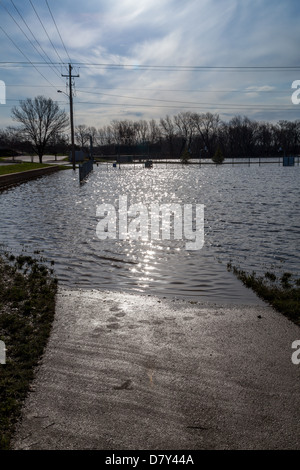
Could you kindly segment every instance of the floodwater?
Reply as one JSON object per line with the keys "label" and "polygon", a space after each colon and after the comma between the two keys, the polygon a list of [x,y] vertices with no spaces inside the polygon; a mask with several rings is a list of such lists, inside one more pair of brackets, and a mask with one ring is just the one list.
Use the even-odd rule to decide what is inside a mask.
{"label": "floodwater", "polygon": [[[0,192],[0,245],[16,254],[25,249],[29,255],[39,250],[49,261],[55,261],[54,269],[61,285],[72,287],[96,288],[192,299],[196,301],[205,301],[239,303],[260,303],[255,295],[241,284],[226,268],[229,261],[243,269],[260,273],[272,271],[278,274],[287,271],[298,273],[300,264],[298,245],[300,226],[299,178],[300,166],[284,167],[277,165],[240,165],[206,166],[156,165],[151,169],[146,169],[140,165],[124,165],[120,168],[113,168],[112,164],[96,166],[84,184],[78,185],[78,171],[62,171]],[[186,240],[123,240],[113,239],[99,240],[95,230],[101,218],[95,214],[99,204],[111,204],[118,210],[119,196],[127,196],[129,205],[141,203],[150,208],[151,203],[166,204],[204,204],[205,225],[204,248],[195,251],[186,250]]]}

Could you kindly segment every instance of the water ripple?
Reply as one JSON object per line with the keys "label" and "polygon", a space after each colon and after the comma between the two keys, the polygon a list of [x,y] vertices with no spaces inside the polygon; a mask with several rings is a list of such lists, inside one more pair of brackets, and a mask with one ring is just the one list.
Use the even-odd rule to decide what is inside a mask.
{"label": "water ripple", "polygon": [[[62,172],[38,179],[0,193],[0,243],[16,252],[20,252],[25,245],[28,252],[41,251],[50,260],[55,261],[56,272],[61,282],[70,286],[94,287],[143,292],[216,300],[254,301],[251,292],[241,288],[239,282],[225,269],[229,260],[245,269],[254,270],[259,273],[267,270],[299,272],[300,261],[298,248],[300,211],[299,196],[299,167],[288,169],[271,165],[259,167],[235,166],[213,167],[159,167],[148,170],[138,168],[134,170],[124,166],[121,170],[99,164],[84,185],[79,186],[76,174],[71,171]],[[117,207],[119,195],[127,195],[129,204],[140,202],[147,204],[156,203],[205,204],[205,248],[197,252],[186,252],[184,241],[137,241],[99,240],[96,235],[96,226],[99,220],[96,216],[96,206],[102,203],[109,203]]]}

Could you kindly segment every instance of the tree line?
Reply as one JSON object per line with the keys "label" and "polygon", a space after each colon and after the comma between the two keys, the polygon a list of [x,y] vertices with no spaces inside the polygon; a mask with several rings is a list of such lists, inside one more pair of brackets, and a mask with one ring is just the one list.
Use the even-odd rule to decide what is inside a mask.
{"label": "tree line", "polygon": [[[250,157],[270,157],[276,155],[280,152],[293,155],[300,154],[300,120],[293,121],[281,120],[275,124],[253,120],[245,116],[236,115],[228,122],[221,121],[219,114],[182,112],[173,116],[168,115],[158,121],[152,120],[148,121],[144,120],[135,121],[129,120],[115,120],[109,125],[95,131],[97,145],[108,154],[109,150],[118,153],[118,146],[128,147],[145,150],[149,147],[152,153],[157,153],[162,157],[180,158],[187,153],[192,158],[213,158],[216,153],[221,152],[225,158]],[[80,133],[89,133],[89,129],[81,125]]]}
{"label": "tree line", "polygon": [[[270,157],[276,155],[280,152],[289,155],[298,155],[300,151],[300,120],[291,121],[280,120],[275,124],[253,120],[245,116],[236,115],[227,122],[221,120],[218,114],[209,112],[203,113],[187,112],[179,113],[173,116],[168,115],[158,120],[112,120],[110,124],[97,129],[93,127],[82,124],[75,126],[75,136],[77,148],[88,151],[92,142],[94,155],[116,155],[120,154],[147,155],[159,158],[181,158],[185,160],[192,158],[213,158],[217,155],[227,158],[248,157]],[[0,129],[0,148],[30,153],[34,152],[38,154],[41,162],[43,153],[68,153],[70,149],[69,137],[66,131],[69,122],[66,113],[60,110],[57,104],[50,99],[40,96],[32,100],[28,99],[12,109],[12,118],[22,126]]]}

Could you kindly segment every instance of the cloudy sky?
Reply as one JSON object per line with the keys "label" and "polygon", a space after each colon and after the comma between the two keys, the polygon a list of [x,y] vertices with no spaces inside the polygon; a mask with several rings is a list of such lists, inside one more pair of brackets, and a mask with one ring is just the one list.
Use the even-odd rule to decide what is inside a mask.
{"label": "cloudy sky", "polygon": [[227,122],[235,114],[246,115],[251,118],[276,122],[280,119],[300,120],[300,105],[291,104],[292,82],[300,79],[299,47],[300,41],[300,17],[299,0],[174,0],[0,0],[0,35],[1,53],[0,76],[6,87],[6,104],[0,104],[0,128],[12,124],[10,108],[24,98],[44,95],[55,100],[68,111],[68,97],[57,93],[58,88],[66,92],[66,79],[60,75],[67,73],[67,65],[71,60],[74,74],[81,75],[75,79],[76,93],[74,100],[75,124],[87,124],[99,128],[114,119],[155,119],[185,111],[220,113],[221,118]]}

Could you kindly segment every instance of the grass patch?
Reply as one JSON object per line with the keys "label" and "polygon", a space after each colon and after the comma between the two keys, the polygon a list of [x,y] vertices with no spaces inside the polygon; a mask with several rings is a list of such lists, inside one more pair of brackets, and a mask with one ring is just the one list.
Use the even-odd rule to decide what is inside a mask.
{"label": "grass patch", "polygon": [[68,165],[59,165],[59,170],[64,171],[62,170],[66,170],[73,169],[73,167]]}
{"label": "grass patch", "polygon": [[9,174],[31,170],[48,167],[52,165],[46,164],[35,163],[27,162],[23,162],[23,163],[8,165],[0,166],[0,175],[4,175]]}
{"label": "grass patch", "polygon": [[300,326],[300,279],[287,272],[278,277],[274,273],[266,272],[264,276],[258,276],[254,271],[250,274],[228,263],[227,266],[228,271],[233,272],[243,283],[247,287],[252,289],[261,298],[267,302],[278,311],[283,314],[296,324]]}
{"label": "grass patch", "polygon": [[31,257],[22,255],[17,257],[7,254],[0,257],[0,340],[4,341],[6,348],[6,364],[0,364],[0,450],[8,450],[15,425],[20,415],[22,405],[28,392],[30,383],[34,376],[34,369],[42,355],[50,333],[55,311],[55,296],[57,289],[57,281],[47,267]]}

